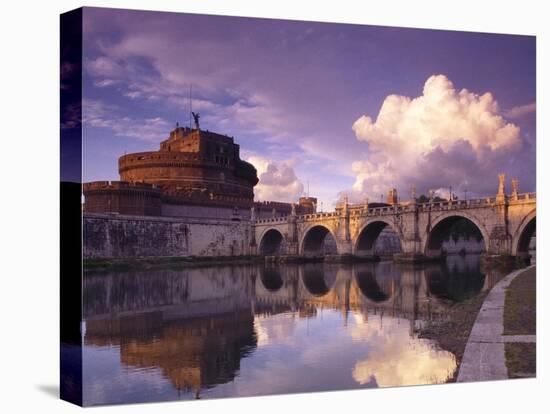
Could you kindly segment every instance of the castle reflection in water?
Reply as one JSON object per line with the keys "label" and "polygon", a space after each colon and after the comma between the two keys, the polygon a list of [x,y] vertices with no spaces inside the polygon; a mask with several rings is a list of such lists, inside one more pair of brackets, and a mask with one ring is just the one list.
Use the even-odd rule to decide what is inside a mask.
{"label": "castle reflection in water", "polygon": [[452,304],[472,297],[492,287],[501,276],[495,271],[480,271],[479,256],[448,256],[447,262],[413,267],[386,262],[348,265],[319,263],[271,267],[260,265],[209,267],[180,270],[161,270],[87,275],[84,279],[84,401],[86,405],[206,397],[239,396],[444,382],[455,372],[456,362],[453,355],[440,349],[431,341],[419,338],[418,334],[423,325],[448,316],[448,309]]}

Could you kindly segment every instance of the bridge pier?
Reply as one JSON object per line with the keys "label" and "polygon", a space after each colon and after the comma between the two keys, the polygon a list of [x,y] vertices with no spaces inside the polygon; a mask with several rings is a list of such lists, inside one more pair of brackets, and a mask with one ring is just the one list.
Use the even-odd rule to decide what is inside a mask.
{"label": "bridge pier", "polygon": [[493,229],[490,235],[489,242],[489,249],[487,253],[490,255],[512,255],[512,247],[511,249],[512,242],[510,234],[509,234],[505,225],[496,225]]}
{"label": "bridge pier", "polygon": [[350,240],[337,240],[338,248],[338,255],[350,255],[350,257],[353,253],[353,249],[352,244]]}
{"label": "bridge pier", "polygon": [[408,213],[410,223],[403,235],[403,238],[401,242],[402,253],[393,254],[393,260],[400,263],[421,263],[429,261],[434,261],[441,260],[443,257],[440,251],[433,254],[426,254],[423,249],[422,237],[420,237],[419,222],[419,208],[415,201],[412,207],[412,211]]}
{"label": "bridge pier", "polygon": [[285,255],[290,256],[298,256],[299,254],[299,247],[297,242],[289,242],[286,244],[286,248]]}

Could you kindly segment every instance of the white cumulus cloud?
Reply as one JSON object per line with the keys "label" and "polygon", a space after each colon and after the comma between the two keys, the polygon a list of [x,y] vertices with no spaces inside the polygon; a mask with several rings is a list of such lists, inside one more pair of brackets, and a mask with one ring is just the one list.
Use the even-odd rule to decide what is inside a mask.
{"label": "white cumulus cloud", "polygon": [[475,189],[481,174],[497,175],[499,165],[505,167],[501,161],[520,148],[522,144],[519,127],[505,119],[495,98],[489,92],[479,95],[466,89],[458,90],[445,75],[433,75],[425,83],[422,95],[415,98],[398,95],[390,95],[386,97],[375,120],[365,114],[356,120],[352,127],[358,140],[368,143],[370,158],[356,161],[351,166],[356,179],[351,192],[358,196],[368,195],[377,197],[391,187],[407,189],[414,184],[420,192],[451,184],[480,191],[486,190],[481,184]]}
{"label": "white cumulus cloud", "polygon": [[273,201],[294,202],[303,194],[304,188],[303,184],[297,177],[294,170],[292,161],[276,162],[260,156],[251,156],[246,159],[255,166],[258,172],[259,182],[254,188],[255,198],[260,201]]}

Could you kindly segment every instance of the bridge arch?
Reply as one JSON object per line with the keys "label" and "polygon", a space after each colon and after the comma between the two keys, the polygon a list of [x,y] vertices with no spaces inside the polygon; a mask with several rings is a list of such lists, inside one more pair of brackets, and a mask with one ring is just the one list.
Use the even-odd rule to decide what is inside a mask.
{"label": "bridge arch", "polygon": [[399,241],[399,250],[402,251],[402,238],[400,233],[391,222],[390,220],[380,219],[375,219],[377,220],[366,222],[358,233],[353,248],[354,255],[373,255],[377,240],[381,233],[386,229],[391,229],[393,233],[395,233]]}
{"label": "bridge arch", "polygon": [[274,256],[282,254],[284,251],[284,242],[285,238],[282,232],[277,229],[273,228],[269,228],[263,233],[261,237],[258,251],[260,255],[267,256]]}
{"label": "bridge arch", "polygon": [[336,237],[332,231],[327,227],[323,225],[313,225],[305,231],[300,244],[300,254],[307,256],[322,256],[326,254],[337,254],[338,252]]}
{"label": "bridge arch", "polygon": [[476,218],[469,214],[457,211],[454,211],[444,214],[438,217],[432,222],[425,239],[423,249],[425,256],[440,256],[443,242],[447,240],[452,226],[460,220],[465,220],[474,226],[479,232],[483,240],[484,251],[488,251],[490,237],[484,225]]}
{"label": "bridge arch", "polygon": [[530,213],[525,216],[518,227],[513,237],[512,242],[512,255],[519,256],[527,256],[529,251],[529,247],[532,236],[536,234],[536,211],[534,208]]}

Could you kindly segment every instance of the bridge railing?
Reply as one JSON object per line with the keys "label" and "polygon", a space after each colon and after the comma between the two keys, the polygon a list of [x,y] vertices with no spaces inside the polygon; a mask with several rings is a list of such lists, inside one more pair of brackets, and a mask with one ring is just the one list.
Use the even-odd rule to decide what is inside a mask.
{"label": "bridge railing", "polygon": [[[332,212],[327,212],[311,213],[300,215],[296,215],[297,220],[310,220],[327,218],[340,216],[340,213],[336,211]],[[257,224],[263,224],[276,223],[287,222],[289,217],[292,215],[288,214],[283,216],[258,219],[256,221]]]}
{"label": "bridge railing", "polygon": [[311,213],[303,215],[298,215],[297,218],[298,221],[309,221],[318,219],[322,219],[338,217],[340,216],[340,212],[336,211],[332,211],[334,212],[327,212]]}
{"label": "bridge railing", "polygon": [[444,210],[461,209],[476,208],[484,206],[489,206],[494,204],[496,200],[494,197],[487,197],[483,198],[462,200],[445,201],[428,203],[423,203],[419,204],[419,211],[437,211]]}
{"label": "bridge railing", "polygon": [[[442,201],[413,204],[397,204],[389,206],[375,207],[370,208],[366,206],[351,206],[349,212],[350,216],[375,216],[390,215],[415,211],[415,208],[422,212],[433,211],[454,210],[485,207],[494,205],[496,202],[496,197],[484,197],[480,198],[463,200]],[[317,219],[340,217],[343,211],[339,210],[340,211],[312,213],[296,216],[297,220],[302,221],[309,221]],[[511,196],[507,196],[508,201],[515,201],[536,200],[536,192],[520,193],[516,198]],[[255,220],[257,224],[280,223],[287,222],[290,215]]]}
{"label": "bridge railing", "polygon": [[286,222],[288,219],[288,215],[282,215],[284,216],[273,217],[261,219],[256,219],[256,221],[255,222],[259,224],[268,223],[275,223]]}
{"label": "bridge railing", "polygon": [[526,193],[522,193],[517,195],[517,199],[511,199],[514,201],[536,200],[536,192],[530,192]]}

